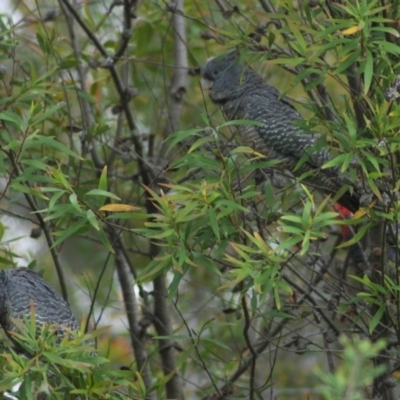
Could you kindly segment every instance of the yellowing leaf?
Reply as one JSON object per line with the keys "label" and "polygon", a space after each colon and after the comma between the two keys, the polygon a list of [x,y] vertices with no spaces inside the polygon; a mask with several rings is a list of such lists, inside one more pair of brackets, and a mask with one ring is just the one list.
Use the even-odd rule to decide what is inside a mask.
{"label": "yellowing leaf", "polygon": [[256,151],[251,147],[245,146],[239,146],[231,151],[230,154],[234,154],[241,153],[248,154],[261,158],[266,158],[265,155],[262,154]]}
{"label": "yellowing leaf", "polygon": [[400,371],[394,371],[392,374],[392,376],[398,379],[400,378]]}
{"label": "yellowing leaf", "polygon": [[365,215],[368,214],[368,208],[360,208],[360,209],[356,211],[352,218],[353,219],[357,219],[361,218]]}
{"label": "yellowing leaf", "polygon": [[348,28],[340,32],[344,35],[350,35],[354,34],[359,31],[362,30],[365,24],[361,22],[360,23],[359,25]]}
{"label": "yellowing leaf", "polygon": [[99,211],[116,212],[131,212],[141,210],[141,208],[139,207],[134,206],[126,204],[109,204],[102,206],[99,210]]}
{"label": "yellowing leaf", "polygon": [[342,31],[341,33],[344,35],[350,35],[355,33],[359,30],[358,26],[354,26],[349,28],[348,28]]}
{"label": "yellowing leaf", "polygon": [[268,254],[270,250],[268,245],[267,244],[263,239],[258,232],[255,231],[253,234],[254,234],[254,236],[260,245],[263,249],[266,254]]}

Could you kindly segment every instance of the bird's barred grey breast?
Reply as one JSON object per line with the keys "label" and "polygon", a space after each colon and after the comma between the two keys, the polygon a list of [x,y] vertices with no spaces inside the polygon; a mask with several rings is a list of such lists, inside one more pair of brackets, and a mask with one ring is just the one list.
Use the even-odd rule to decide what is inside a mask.
{"label": "bird's barred grey breast", "polygon": [[64,333],[63,328],[74,330],[78,329],[79,325],[70,308],[67,302],[35,272],[26,268],[15,268],[17,269],[0,270],[0,324],[6,333],[18,330],[18,325],[16,321],[23,321],[24,317],[30,321],[33,306],[37,325],[38,329],[44,324],[56,325],[61,328],[60,334]]}

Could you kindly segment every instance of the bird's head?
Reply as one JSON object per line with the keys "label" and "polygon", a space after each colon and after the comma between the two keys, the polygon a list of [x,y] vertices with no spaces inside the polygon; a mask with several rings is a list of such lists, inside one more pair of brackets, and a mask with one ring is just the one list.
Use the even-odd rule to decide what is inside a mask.
{"label": "bird's head", "polygon": [[241,96],[250,83],[252,85],[262,79],[257,74],[241,60],[239,53],[235,50],[211,59],[201,68],[201,82],[202,88],[210,90],[210,98],[216,103],[223,103],[227,101],[232,100],[237,97]]}

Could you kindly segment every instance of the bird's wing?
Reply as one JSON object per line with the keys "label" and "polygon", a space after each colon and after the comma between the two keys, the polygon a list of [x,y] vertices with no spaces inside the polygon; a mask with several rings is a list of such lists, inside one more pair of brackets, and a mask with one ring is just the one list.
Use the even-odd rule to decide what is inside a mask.
{"label": "bird's wing", "polygon": [[277,97],[278,91],[273,92],[262,93],[256,92],[248,95],[246,99],[242,103],[245,109],[244,115],[246,119],[254,120],[263,123],[263,126],[252,127],[255,131],[251,136],[250,140],[259,145],[261,150],[265,150],[269,149],[285,158],[291,157],[298,162],[303,157],[306,155],[304,162],[311,168],[319,168],[325,163],[331,159],[330,153],[325,149],[316,150],[317,139],[311,134],[304,131],[298,126],[294,124],[294,121],[302,119],[301,116],[293,106]]}

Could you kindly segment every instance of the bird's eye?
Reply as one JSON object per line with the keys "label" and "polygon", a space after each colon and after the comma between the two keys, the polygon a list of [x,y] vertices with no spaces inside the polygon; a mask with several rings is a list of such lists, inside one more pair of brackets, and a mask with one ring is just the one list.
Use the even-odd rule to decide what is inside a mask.
{"label": "bird's eye", "polygon": [[219,70],[213,70],[212,74],[214,75],[212,76],[217,76],[219,74]]}

